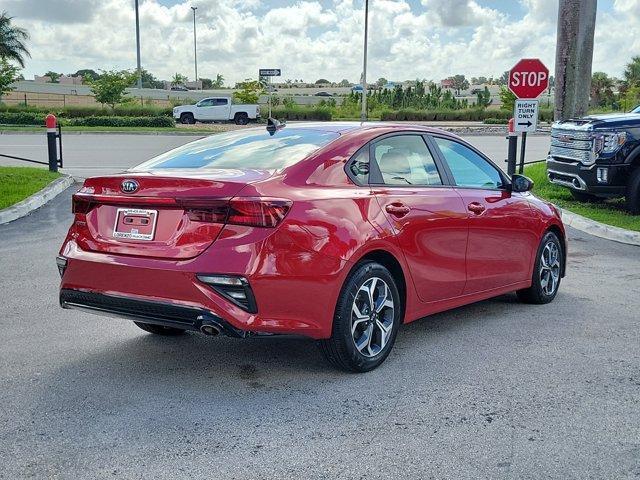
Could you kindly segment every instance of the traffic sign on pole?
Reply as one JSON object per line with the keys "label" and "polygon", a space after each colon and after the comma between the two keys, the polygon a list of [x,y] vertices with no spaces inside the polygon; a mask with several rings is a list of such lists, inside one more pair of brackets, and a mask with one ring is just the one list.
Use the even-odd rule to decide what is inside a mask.
{"label": "traffic sign on pole", "polygon": [[281,69],[259,69],[259,76],[262,77],[281,76]]}
{"label": "traffic sign on pole", "polygon": [[515,132],[536,132],[538,120],[539,101],[537,100],[519,99],[515,101],[514,114],[514,126]]}
{"label": "traffic sign on pole", "polygon": [[548,88],[549,82],[549,71],[545,65],[538,59],[522,59],[510,70],[508,86],[511,91],[515,94],[517,98],[535,99]]}

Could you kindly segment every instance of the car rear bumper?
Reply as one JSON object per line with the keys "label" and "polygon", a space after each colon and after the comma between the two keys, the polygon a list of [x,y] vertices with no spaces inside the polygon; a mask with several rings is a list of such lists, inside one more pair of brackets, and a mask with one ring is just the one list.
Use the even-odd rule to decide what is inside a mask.
{"label": "car rear bumper", "polygon": [[[560,161],[551,156],[547,158],[547,175],[550,182],[570,189],[604,197],[624,195],[626,187],[624,181],[626,169],[626,165],[601,165],[597,164],[587,167],[578,162]],[[608,181],[605,183],[598,182],[597,175],[598,168],[606,168],[608,171]]]}

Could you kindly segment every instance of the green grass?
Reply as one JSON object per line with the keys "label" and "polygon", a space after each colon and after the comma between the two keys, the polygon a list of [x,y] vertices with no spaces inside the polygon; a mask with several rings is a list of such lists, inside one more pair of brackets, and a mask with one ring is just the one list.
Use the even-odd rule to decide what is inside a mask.
{"label": "green grass", "polygon": [[640,215],[635,216],[627,213],[624,209],[624,201],[621,199],[615,199],[607,200],[597,203],[585,203],[574,200],[570,193],[569,189],[552,184],[548,180],[546,174],[546,164],[542,163],[526,166],[525,174],[531,178],[535,183],[533,193],[538,196],[552,202],[562,208],[591,219],[602,223],[634,231],[640,231]]}
{"label": "green grass", "polygon": [[59,173],[53,173],[44,168],[22,167],[0,167],[0,210],[8,207],[22,200],[39,191],[61,175]]}

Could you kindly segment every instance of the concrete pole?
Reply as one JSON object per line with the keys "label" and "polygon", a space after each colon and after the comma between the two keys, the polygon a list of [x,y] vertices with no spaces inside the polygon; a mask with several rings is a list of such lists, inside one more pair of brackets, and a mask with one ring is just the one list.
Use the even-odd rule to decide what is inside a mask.
{"label": "concrete pole", "polygon": [[555,107],[554,112],[556,120],[564,120],[586,115],[588,111],[591,82],[595,21],[596,22],[597,0],[559,0],[556,55],[555,74]]}
{"label": "concrete pole", "polygon": [[193,24],[194,46],[194,55],[195,77],[195,82],[199,81],[198,80],[197,59],[197,45],[196,24],[196,13],[197,7],[190,7],[193,11]]}
{"label": "concrete pole", "polygon": [[364,48],[363,63],[362,88],[363,86],[362,95],[362,102],[361,121],[363,122],[367,120],[367,61],[368,27],[368,18],[369,0],[365,0],[364,4],[365,8],[364,38]]}
{"label": "concrete pole", "polygon": [[137,55],[137,76],[138,74],[137,88],[140,89],[142,88],[142,77],[141,64],[140,41],[139,14],[139,0],[135,0],[135,11],[136,33]]}

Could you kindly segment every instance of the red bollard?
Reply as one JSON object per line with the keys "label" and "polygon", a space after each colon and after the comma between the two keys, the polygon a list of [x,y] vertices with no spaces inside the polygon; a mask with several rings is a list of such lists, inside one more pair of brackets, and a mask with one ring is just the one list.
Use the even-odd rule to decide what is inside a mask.
{"label": "red bollard", "polygon": [[49,166],[49,171],[56,172],[58,171],[58,158],[56,141],[57,135],[57,121],[56,116],[52,114],[48,114],[45,119],[45,123],[47,131],[48,160]]}
{"label": "red bollard", "polygon": [[511,176],[515,174],[516,169],[517,153],[517,134],[514,130],[514,120],[515,119],[511,118],[508,123],[508,137],[507,135],[508,143],[507,173]]}

